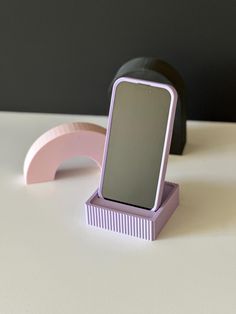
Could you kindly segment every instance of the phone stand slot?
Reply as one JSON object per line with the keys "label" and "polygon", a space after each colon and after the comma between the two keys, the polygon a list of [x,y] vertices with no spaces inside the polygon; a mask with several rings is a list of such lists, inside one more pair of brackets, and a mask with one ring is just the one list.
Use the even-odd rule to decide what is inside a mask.
{"label": "phone stand slot", "polygon": [[85,205],[87,224],[93,226],[112,231],[136,237],[147,240],[155,240],[160,232],[179,204],[179,185],[174,183],[165,182],[163,196],[161,206],[156,211],[152,211],[145,209],[136,207],[107,200],[99,197],[97,191],[88,199]]}

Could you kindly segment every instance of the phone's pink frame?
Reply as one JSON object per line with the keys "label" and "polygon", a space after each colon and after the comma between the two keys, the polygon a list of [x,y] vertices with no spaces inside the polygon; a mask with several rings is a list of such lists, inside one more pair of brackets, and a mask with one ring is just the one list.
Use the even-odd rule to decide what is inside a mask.
{"label": "phone's pink frame", "polygon": [[106,136],[104,150],[101,175],[99,184],[98,193],[99,197],[104,198],[102,194],[102,188],[103,184],[106,165],[107,155],[109,142],[110,138],[110,134],[112,123],[112,118],[115,101],[116,87],[122,82],[128,82],[136,84],[142,84],[155,87],[162,88],[168,91],[171,96],[171,100],[169,114],[168,118],[165,138],[163,150],[160,170],[159,177],[157,185],[156,195],[154,205],[151,211],[156,211],[159,207],[161,203],[164,185],[166,170],[171,141],[176,108],[177,98],[177,93],[175,89],[171,85],[153,82],[144,80],[125,77],[121,77],[115,81],[113,85],[110,106],[108,119],[108,123]]}

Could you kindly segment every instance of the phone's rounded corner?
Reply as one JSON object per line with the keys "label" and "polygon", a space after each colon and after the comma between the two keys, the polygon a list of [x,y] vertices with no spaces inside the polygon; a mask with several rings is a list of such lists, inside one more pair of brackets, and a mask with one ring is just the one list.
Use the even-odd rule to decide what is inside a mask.
{"label": "phone's rounded corner", "polygon": [[115,90],[118,86],[120,84],[124,82],[133,82],[134,84],[135,80],[134,79],[124,76],[122,76],[118,78],[114,81],[113,86],[113,90]]}
{"label": "phone's rounded corner", "polygon": [[100,184],[97,190],[97,193],[98,197],[104,199],[104,198],[102,194],[101,187]]}
{"label": "phone's rounded corner", "polygon": [[156,202],[152,208],[151,207],[150,211],[155,212],[159,209],[161,205],[161,201],[157,201],[159,202]]}
{"label": "phone's rounded corner", "polygon": [[176,103],[178,98],[178,93],[174,86],[167,84],[162,84],[165,86],[163,86],[169,93],[171,97],[172,101],[172,103]]}
{"label": "phone's rounded corner", "polygon": [[176,98],[177,96],[177,92],[174,86],[169,84],[162,84],[163,88],[167,91],[168,91],[172,98]]}
{"label": "phone's rounded corner", "polygon": [[150,209],[149,210],[153,212],[155,212],[157,209],[155,205],[154,207],[153,207]]}
{"label": "phone's rounded corner", "polygon": [[124,78],[125,77],[120,77],[116,79],[113,84],[113,90],[115,90],[118,86],[120,84],[125,81]]}

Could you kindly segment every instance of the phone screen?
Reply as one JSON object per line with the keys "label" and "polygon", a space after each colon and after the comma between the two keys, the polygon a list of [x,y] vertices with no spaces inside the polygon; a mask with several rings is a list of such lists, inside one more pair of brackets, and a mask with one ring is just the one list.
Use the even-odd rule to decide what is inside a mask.
{"label": "phone screen", "polygon": [[101,190],[102,196],[107,199],[148,209],[152,209],[155,203],[158,182],[161,165],[167,125],[169,115],[171,99],[171,94],[167,89],[138,83],[134,83],[126,81],[121,81],[117,86],[115,92],[108,145],[102,185]]}

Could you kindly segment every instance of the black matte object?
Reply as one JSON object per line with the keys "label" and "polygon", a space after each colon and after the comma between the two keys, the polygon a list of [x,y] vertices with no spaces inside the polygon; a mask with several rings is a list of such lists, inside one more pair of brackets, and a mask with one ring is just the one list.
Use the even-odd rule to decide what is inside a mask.
{"label": "black matte object", "polygon": [[186,141],[186,106],[185,91],[184,82],[181,76],[176,69],[166,62],[157,58],[140,57],[131,60],[122,65],[117,72],[111,84],[109,89],[109,93],[111,93],[112,86],[115,81],[116,80],[121,77],[128,77],[141,79],[161,83],[165,83],[173,86],[176,90],[178,94],[178,99],[172,139],[170,153],[180,155],[184,152],[183,151]]}

